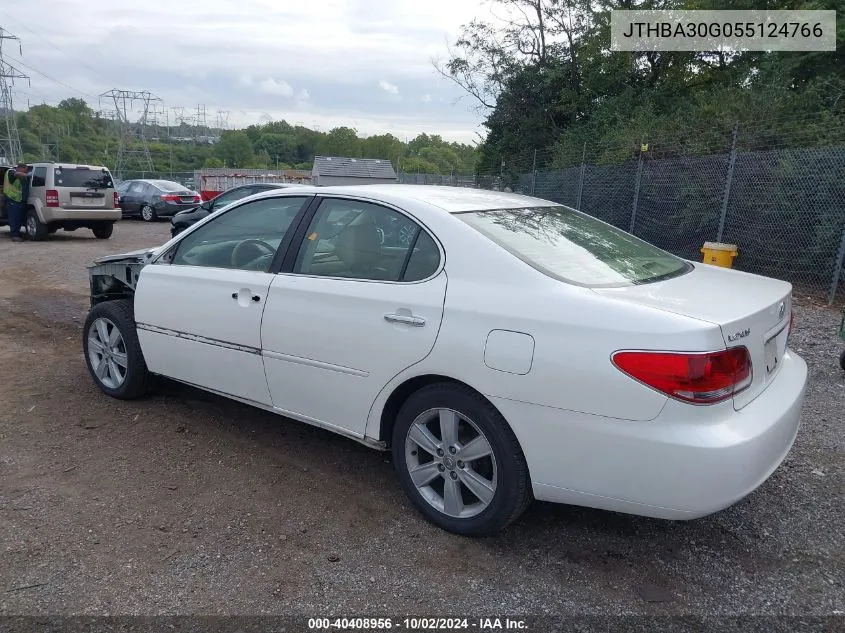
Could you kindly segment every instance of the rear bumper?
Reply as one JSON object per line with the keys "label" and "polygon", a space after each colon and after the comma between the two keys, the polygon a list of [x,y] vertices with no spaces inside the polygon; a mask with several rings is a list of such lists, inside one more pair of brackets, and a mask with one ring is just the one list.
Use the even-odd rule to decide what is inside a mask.
{"label": "rear bumper", "polygon": [[162,204],[155,208],[157,216],[162,217],[172,217],[181,212],[195,208],[198,205],[183,205],[179,206],[167,204]]}
{"label": "rear bumper", "polygon": [[535,498],[539,500],[580,505],[666,519],[693,519],[716,512],[744,498],[769,478],[790,451],[798,430],[807,381],[807,365],[801,358],[788,351],[775,381],[752,402],[737,412],[730,402],[701,408],[670,400],[657,418],[648,422],[625,421],[490,398],[512,425],[528,461]]}
{"label": "rear bumper", "polygon": [[113,222],[121,219],[122,213],[120,209],[76,209],[52,208],[42,207],[41,212],[43,222],[48,223],[66,221],[108,221]]}

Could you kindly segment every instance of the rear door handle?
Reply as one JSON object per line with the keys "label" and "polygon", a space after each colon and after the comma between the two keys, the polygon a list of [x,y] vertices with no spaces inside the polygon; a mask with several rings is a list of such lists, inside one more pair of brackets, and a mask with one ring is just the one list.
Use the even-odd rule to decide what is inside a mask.
{"label": "rear door handle", "polygon": [[425,324],[425,319],[421,317],[397,314],[393,313],[384,315],[384,319],[389,322],[395,323],[399,323],[416,327],[423,327]]}

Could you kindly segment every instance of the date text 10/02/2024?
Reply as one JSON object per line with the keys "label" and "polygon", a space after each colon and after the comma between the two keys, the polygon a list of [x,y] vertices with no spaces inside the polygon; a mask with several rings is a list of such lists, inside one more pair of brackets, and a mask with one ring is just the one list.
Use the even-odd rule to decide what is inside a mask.
{"label": "date text 10/02/2024", "polygon": [[375,631],[396,629],[414,631],[445,630],[464,630],[487,631],[510,630],[528,630],[528,625],[524,620],[513,618],[481,617],[483,618],[310,618],[307,625],[310,630],[326,631],[335,630],[366,630]]}

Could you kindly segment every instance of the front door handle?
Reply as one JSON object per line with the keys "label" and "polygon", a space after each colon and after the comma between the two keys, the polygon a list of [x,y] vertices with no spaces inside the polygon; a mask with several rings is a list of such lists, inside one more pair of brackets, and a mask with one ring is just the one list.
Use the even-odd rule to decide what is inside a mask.
{"label": "front door handle", "polygon": [[[258,295],[251,295],[251,300],[256,303],[261,301],[261,297]],[[239,298],[239,292],[235,292],[231,294],[231,296],[233,300],[238,300]]]}
{"label": "front door handle", "polygon": [[425,324],[425,319],[421,317],[393,313],[384,315],[384,319],[389,322],[395,323],[399,323],[416,327],[423,327]]}

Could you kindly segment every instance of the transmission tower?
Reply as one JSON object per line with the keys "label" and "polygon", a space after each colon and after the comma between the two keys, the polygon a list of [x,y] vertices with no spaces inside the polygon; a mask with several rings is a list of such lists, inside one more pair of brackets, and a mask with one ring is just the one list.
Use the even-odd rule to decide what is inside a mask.
{"label": "transmission tower", "polygon": [[0,123],[0,162],[14,164],[22,160],[23,156],[13,103],[12,88],[16,79],[28,79],[30,78],[7,61],[3,55],[3,46],[8,41],[17,42],[20,54],[22,57],[22,49],[19,38],[0,27],[0,115],[2,119]]}
{"label": "transmission tower", "polygon": [[[155,170],[146,138],[146,130],[148,126],[153,104],[162,101],[148,91],[132,91],[115,89],[100,95],[101,98],[108,98],[112,100],[116,111],[119,140],[118,154],[115,169],[118,178],[122,179],[125,171],[131,169],[154,174]],[[136,116],[137,111],[137,120],[132,121]]]}
{"label": "transmission tower", "polygon": [[228,111],[217,109],[217,123],[216,127],[222,132],[228,129],[229,121],[230,111]]}
{"label": "transmission tower", "polygon": [[199,144],[205,141],[208,135],[207,109],[205,105],[199,104],[196,109],[195,128],[195,137],[197,144]]}

